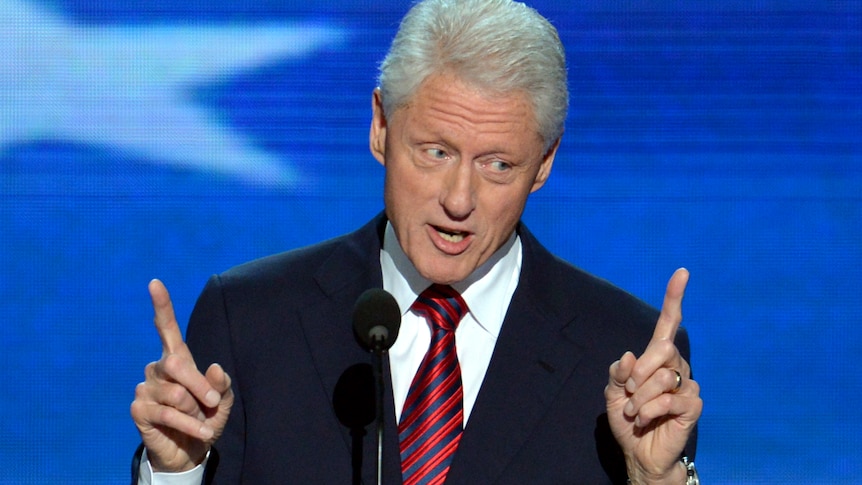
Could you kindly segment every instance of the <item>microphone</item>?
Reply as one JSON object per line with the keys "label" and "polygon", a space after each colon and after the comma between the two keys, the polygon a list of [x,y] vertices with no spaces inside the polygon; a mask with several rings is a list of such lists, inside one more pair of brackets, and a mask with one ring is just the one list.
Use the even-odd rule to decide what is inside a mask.
{"label": "microphone", "polygon": [[354,333],[364,347],[372,352],[374,356],[374,375],[376,383],[376,392],[377,440],[377,484],[382,485],[383,467],[383,430],[384,426],[383,407],[383,394],[382,359],[387,350],[393,345],[397,338],[401,322],[401,312],[396,300],[391,294],[381,288],[373,288],[365,291],[358,299],[354,307],[353,318]]}
{"label": "microphone", "polygon": [[397,338],[401,321],[401,311],[394,297],[385,290],[378,288],[372,288],[362,293],[355,305],[353,315],[353,325],[355,334],[365,348],[379,354],[389,349],[394,343]]}

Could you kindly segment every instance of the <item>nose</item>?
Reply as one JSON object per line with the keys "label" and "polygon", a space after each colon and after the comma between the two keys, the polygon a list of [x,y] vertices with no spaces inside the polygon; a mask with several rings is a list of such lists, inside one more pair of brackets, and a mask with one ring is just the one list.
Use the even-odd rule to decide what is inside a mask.
{"label": "nose", "polygon": [[475,182],[474,178],[475,174],[472,164],[469,160],[461,160],[460,163],[454,164],[447,172],[445,176],[445,181],[440,196],[440,203],[446,212],[448,216],[455,220],[463,220],[467,218],[475,208],[476,201]]}

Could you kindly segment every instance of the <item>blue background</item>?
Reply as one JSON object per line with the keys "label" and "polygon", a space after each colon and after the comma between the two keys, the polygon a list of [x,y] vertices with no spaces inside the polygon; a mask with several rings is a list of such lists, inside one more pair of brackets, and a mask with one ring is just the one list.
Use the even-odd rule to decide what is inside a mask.
{"label": "blue background", "polygon": [[[259,256],[315,242],[354,229],[381,209],[382,169],[367,152],[367,133],[376,68],[408,3],[394,0],[321,2],[310,1],[0,0],[0,314],[3,318],[0,363],[0,483],[124,483],[138,436],[127,411],[145,364],[161,354],[145,286],[152,277],[162,278],[171,290],[180,322],[185,322],[207,275]],[[705,401],[697,466],[709,483],[833,483],[862,476],[862,378],[856,361],[862,350],[860,295],[862,274],[862,5],[857,1],[700,1],[564,2],[545,0],[530,3],[555,23],[567,48],[572,99],[567,129],[549,184],[530,199],[524,220],[554,252],[659,306],[671,271],[685,265],[693,273],[683,308],[693,344],[693,364]],[[302,27],[320,35],[301,35],[293,48],[318,39],[307,52],[295,52],[278,39]]]}

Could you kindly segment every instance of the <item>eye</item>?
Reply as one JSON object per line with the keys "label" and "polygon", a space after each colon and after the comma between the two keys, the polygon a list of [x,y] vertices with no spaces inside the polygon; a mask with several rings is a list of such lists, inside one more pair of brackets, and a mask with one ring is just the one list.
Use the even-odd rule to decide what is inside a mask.
{"label": "eye", "polygon": [[500,173],[509,171],[512,167],[511,165],[503,161],[499,160],[495,160],[486,164],[492,171],[496,172],[500,172]]}
{"label": "eye", "polygon": [[519,171],[516,170],[517,164],[513,164],[495,157],[492,157],[479,164],[480,169],[486,179],[492,182],[502,184],[511,183],[518,175]]}
{"label": "eye", "polygon": [[444,150],[437,148],[430,148],[425,150],[426,154],[428,154],[431,158],[439,160],[444,160],[448,158],[448,154]]}

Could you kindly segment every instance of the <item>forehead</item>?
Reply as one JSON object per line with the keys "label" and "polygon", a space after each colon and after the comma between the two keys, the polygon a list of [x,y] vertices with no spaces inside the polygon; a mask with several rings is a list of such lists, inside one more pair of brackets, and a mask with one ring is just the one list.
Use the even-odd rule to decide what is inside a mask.
{"label": "forehead", "polygon": [[504,93],[492,93],[478,88],[449,73],[443,73],[431,76],[422,83],[408,103],[395,112],[405,116],[401,120],[413,129],[434,131],[438,135],[463,136],[502,137],[518,143],[537,140],[541,141],[531,102],[526,93],[519,91]]}

